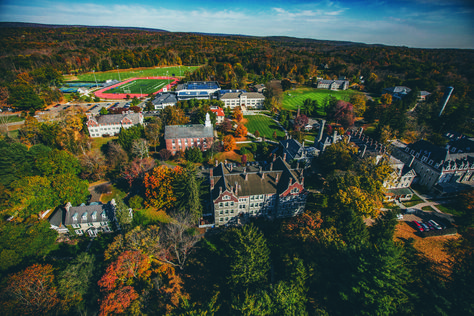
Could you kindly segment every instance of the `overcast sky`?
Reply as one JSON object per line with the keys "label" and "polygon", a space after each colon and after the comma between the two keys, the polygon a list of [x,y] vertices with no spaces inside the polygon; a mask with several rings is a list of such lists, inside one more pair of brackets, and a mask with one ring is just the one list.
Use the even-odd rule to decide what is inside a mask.
{"label": "overcast sky", "polygon": [[147,27],[182,32],[197,32],[272,36],[276,35],[327,40],[338,40],[426,48],[467,48],[474,49],[474,0],[412,0],[406,1],[364,0],[342,1],[260,0],[224,1],[152,0],[127,1],[121,0],[103,0],[93,2],[89,0],[43,0],[0,0],[0,22],[26,22],[50,24],[120,26]]}

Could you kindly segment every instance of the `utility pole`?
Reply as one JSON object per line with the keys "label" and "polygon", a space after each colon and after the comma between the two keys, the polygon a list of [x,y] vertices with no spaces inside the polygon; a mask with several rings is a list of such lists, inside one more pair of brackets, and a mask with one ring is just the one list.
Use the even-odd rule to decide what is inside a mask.
{"label": "utility pole", "polygon": [[118,65],[116,66],[119,78],[119,81],[121,81],[119,70],[119,66]]}
{"label": "utility pole", "polygon": [[94,68],[93,73],[96,85],[96,89],[98,86],[95,74],[95,70]]}

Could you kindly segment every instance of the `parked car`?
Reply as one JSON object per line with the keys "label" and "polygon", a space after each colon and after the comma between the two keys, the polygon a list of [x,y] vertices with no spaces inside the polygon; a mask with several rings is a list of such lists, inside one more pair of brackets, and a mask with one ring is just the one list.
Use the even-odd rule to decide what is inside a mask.
{"label": "parked car", "polygon": [[415,221],[413,221],[413,222],[415,226],[418,231],[423,232],[424,230],[422,226],[419,222]]}
{"label": "parked car", "polygon": [[439,230],[443,229],[441,227],[438,223],[433,220],[430,220],[427,222],[434,226],[435,229]]}
{"label": "parked car", "polygon": [[431,227],[425,223],[423,221],[421,224],[425,231],[433,230],[434,228],[434,226],[432,230]]}

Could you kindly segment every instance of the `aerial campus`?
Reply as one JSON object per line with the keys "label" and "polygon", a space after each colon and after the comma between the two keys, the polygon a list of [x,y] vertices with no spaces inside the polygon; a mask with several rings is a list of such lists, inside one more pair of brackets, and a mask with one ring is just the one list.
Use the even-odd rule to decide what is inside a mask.
{"label": "aerial campus", "polygon": [[[418,312],[451,315],[472,311],[472,285],[463,282],[472,278],[474,179],[474,131],[472,67],[473,51],[430,50],[311,41],[172,33],[102,28],[40,28],[22,25],[2,28],[9,35],[1,40],[11,51],[3,53],[1,90],[0,137],[0,286],[4,315],[74,315],[86,313],[105,315],[410,315]],[[21,54],[21,38],[37,50],[32,54]],[[63,39],[57,48],[41,46],[55,38]],[[445,57],[455,53],[456,63]]]}

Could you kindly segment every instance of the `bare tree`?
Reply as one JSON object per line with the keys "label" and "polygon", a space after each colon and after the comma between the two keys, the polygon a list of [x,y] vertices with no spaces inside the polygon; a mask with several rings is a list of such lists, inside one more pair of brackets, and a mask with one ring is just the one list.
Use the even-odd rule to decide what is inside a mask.
{"label": "bare tree", "polygon": [[201,239],[201,235],[196,232],[191,226],[191,216],[182,215],[178,215],[160,231],[160,244],[158,258],[161,261],[172,265],[178,267],[182,270],[191,251],[195,244]]}
{"label": "bare tree", "polygon": [[123,149],[119,143],[115,142],[109,142],[107,145],[107,161],[110,167],[114,168],[123,166],[127,163],[128,159],[128,156],[124,149]]}
{"label": "bare tree", "polygon": [[96,181],[100,179],[104,176],[105,170],[105,160],[103,156],[98,150],[94,151],[85,152],[81,155],[79,159],[83,170],[81,174],[82,177],[90,179]]}
{"label": "bare tree", "polygon": [[9,136],[8,125],[9,117],[5,115],[1,115],[3,116],[0,116],[0,134],[4,134],[8,137]]}
{"label": "bare tree", "polygon": [[161,129],[162,125],[160,120],[159,119],[152,122],[153,123],[148,123],[145,129],[145,134],[147,139],[152,146],[154,146],[154,152],[156,152],[156,148],[160,145]]}
{"label": "bare tree", "polygon": [[144,157],[148,157],[148,148],[147,141],[144,139],[138,139],[134,140],[132,145],[131,152],[142,160]]}

